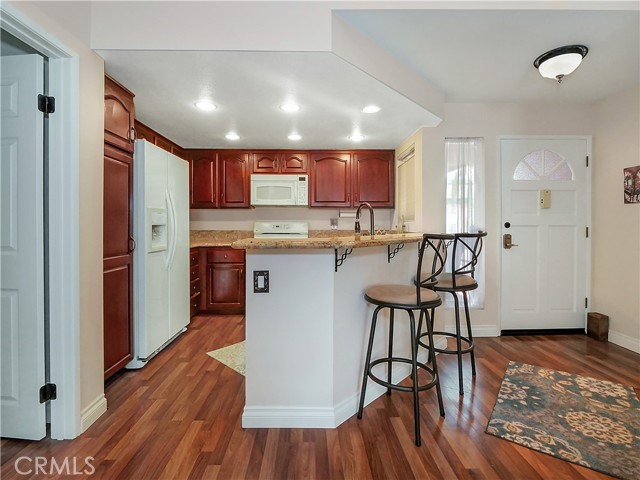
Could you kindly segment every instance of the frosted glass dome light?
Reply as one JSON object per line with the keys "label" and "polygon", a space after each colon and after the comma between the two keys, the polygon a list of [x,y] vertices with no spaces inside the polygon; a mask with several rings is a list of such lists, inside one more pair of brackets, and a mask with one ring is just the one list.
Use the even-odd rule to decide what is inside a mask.
{"label": "frosted glass dome light", "polygon": [[574,71],[580,64],[588,52],[588,47],[581,45],[571,45],[554,49],[541,55],[534,61],[534,65],[542,76],[546,78],[554,79],[561,83],[564,77]]}

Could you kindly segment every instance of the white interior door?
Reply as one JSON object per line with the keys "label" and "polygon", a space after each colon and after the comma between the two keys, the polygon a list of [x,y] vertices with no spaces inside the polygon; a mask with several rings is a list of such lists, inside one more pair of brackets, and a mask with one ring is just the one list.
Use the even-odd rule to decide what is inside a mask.
{"label": "white interior door", "polygon": [[[519,138],[499,140],[502,166],[502,295],[501,330],[518,330],[584,328],[589,269],[588,244],[586,233],[588,225],[589,186],[586,162],[590,146],[587,138]],[[504,238],[509,233],[512,237],[513,248],[505,248]]]}
{"label": "white interior door", "polygon": [[43,93],[44,72],[43,59],[37,55],[1,57],[1,179],[0,190],[1,210],[0,253],[1,375],[0,386],[1,436],[39,440],[46,435],[46,405],[39,402],[39,389],[45,382],[44,284],[43,181],[43,113],[37,109],[38,94]]}

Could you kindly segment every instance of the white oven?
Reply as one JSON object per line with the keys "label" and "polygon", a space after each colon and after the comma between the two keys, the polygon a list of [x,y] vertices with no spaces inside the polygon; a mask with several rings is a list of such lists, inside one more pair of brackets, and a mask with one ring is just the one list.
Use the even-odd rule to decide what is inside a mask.
{"label": "white oven", "polygon": [[308,206],[308,175],[289,175],[257,174],[251,175],[251,205],[256,206]]}

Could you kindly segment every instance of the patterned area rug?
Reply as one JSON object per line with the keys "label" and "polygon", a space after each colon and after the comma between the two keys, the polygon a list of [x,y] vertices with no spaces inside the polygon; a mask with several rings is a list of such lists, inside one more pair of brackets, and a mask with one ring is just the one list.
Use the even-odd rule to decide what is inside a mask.
{"label": "patterned area rug", "polygon": [[640,401],[632,388],[623,385],[521,363],[509,362],[494,409],[486,430],[490,434],[585,467],[624,479],[640,479]]}
{"label": "patterned area rug", "polygon": [[246,375],[245,363],[246,359],[245,344],[243,340],[242,342],[218,349],[207,353],[208,355],[241,374]]}

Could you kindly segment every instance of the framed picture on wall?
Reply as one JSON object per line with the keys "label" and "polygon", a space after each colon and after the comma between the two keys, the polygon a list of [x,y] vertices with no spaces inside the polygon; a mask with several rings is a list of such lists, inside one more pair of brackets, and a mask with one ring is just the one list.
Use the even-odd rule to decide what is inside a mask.
{"label": "framed picture on wall", "polygon": [[636,203],[640,204],[640,166],[630,167],[624,168],[624,203]]}

